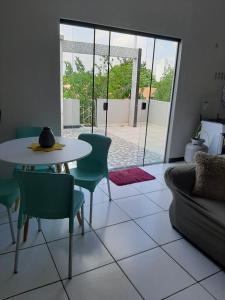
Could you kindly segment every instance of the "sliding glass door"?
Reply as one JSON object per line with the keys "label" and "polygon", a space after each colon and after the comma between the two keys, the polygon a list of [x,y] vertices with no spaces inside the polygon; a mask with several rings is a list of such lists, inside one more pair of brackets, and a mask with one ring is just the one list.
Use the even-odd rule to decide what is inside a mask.
{"label": "sliding glass door", "polygon": [[109,164],[111,168],[116,168],[155,163],[164,161],[169,120],[178,45],[177,41],[168,40],[113,31],[105,29],[75,25],[61,24],[60,28],[61,40],[61,64],[63,135],[73,138],[77,137],[81,132],[91,132],[111,136],[112,144],[109,155]]}
{"label": "sliding glass door", "polygon": [[149,164],[155,162],[164,161],[167,143],[167,138],[169,126],[171,105],[173,92],[174,80],[178,48],[178,43],[176,42],[159,39],[154,39],[154,45],[151,71],[152,69],[151,95],[148,102],[147,121],[146,123],[145,146],[144,164]]}

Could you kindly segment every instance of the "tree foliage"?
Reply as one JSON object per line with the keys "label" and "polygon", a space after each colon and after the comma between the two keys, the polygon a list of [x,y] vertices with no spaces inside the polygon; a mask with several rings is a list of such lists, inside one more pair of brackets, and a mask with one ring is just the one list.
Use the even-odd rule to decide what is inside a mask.
{"label": "tree foliage", "polygon": [[[131,97],[132,79],[132,59],[125,59],[117,58],[118,62],[111,58],[109,65],[109,78],[108,77],[108,64],[107,57],[102,57],[99,62],[99,63],[95,65],[94,89],[94,93],[95,98],[103,98],[103,99],[107,97],[107,81],[109,80],[108,85],[108,95],[110,99],[126,99]],[[65,62],[65,73],[63,77],[63,92],[64,98],[80,99],[82,102],[86,99],[92,98],[93,76],[92,71],[86,71],[84,65],[78,57],[76,57],[74,62],[75,64],[75,69],[74,71],[71,62]],[[147,68],[145,63],[142,63],[140,67],[140,73],[139,88],[143,88],[149,85],[151,77],[151,70]],[[153,81],[155,84],[155,80],[153,77]]]}
{"label": "tree foliage", "polygon": [[63,77],[63,90],[64,98],[79,99],[82,101],[91,97],[92,85],[92,72],[88,71],[85,71],[85,68],[81,60],[77,57],[76,56],[75,61],[76,70],[74,71],[70,62],[65,62],[66,67],[65,71],[65,75]]}
{"label": "tree foliage", "polygon": [[[107,84],[108,86],[108,99],[128,99],[131,97],[132,79],[132,72],[133,64],[132,59],[118,58],[111,58],[108,66],[108,58],[105,56],[99,58],[94,68],[94,99],[107,99]],[[93,102],[92,104],[93,90],[93,70],[86,70],[84,65],[79,57],[76,57],[74,61],[74,66],[69,62],[65,61],[65,70],[63,78],[63,95],[65,99],[80,99],[81,119],[81,123],[91,125]],[[163,101],[170,101],[172,85],[174,75],[174,71],[172,68],[168,68],[158,83],[153,76],[152,77],[152,87],[157,88],[154,94],[154,98]],[[145,87],[149,87],[151,79],[151,70],[147,68],[145,61],[140,67],[139,92],[139,99],[143,98],[143,91]]]}
{"label": "tree foliage", "polygon": [[172,88],[173,86],[174,70],[172,67],[168,67],[167,69],[162,76],[161,80],[160,81],[155,83],[156,90],[154,94],[154,99],[164,101],[170,101],[171,97]]}

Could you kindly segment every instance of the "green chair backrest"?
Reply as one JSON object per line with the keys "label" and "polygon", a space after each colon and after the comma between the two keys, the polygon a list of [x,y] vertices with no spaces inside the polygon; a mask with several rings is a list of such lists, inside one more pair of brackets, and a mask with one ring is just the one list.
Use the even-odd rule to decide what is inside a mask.
{"label": "green chair backrest", "polygon": [[19,222],[18,227],[22,227],[22,215],[26,215],[46,219],[52,219],[71,218],[73,215],[74,202],[73,199],[74,183],[74,179],[72,175],[66,174],[42,173],[31,172],[17,171],[15,176],[18,182],[20,189],[20,201],[21,201],[20,205]]}
{"label": "green chair backrest", "polygon": [[0,181],[0,204],[2,204],[8,208],[11,208],[12,205],[19,196],[20,194],[19,187],[15,179],[1,178]]}
{"label": "green chair backrest", "polygon": [[80,134],[78,138],[79,139],[88,142],[92,147],[92,151],[90,155],[85,158],[78,161],[77,164],[78,169],[82,169],[86,171],[90,171],[96,172],[94,171],[108,172],[108,169],[107,160],[109,148],[111,144],[111,139],[102,135],[96,134]]}
{"label": "green chair backrest", "polygon": [[32,137],[39,136],[42,130],[42,127],[20,127],[16,129],[16,137],[17,139],[20,138]]}

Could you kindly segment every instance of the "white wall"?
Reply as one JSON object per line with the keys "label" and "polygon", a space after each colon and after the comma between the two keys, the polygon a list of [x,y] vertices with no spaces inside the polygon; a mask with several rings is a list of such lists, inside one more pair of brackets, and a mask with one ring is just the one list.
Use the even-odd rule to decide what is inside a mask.
{"label": "white wall", "polygon": [[[130,103],[130,99],[122,99],[124,100],[117,99],[109,100],[108,103],[108,117],[107,124],[129,124]],[[149,122],[162,126],[167,126],[169,113],[170,103],[162,101],[154,100],[152,98],[149,113]],[[97,124],[102,125],[106,123],[106,114],[103,108],[103,104],[106,100],[102,99],[98,99],[97,104]],[[141,110],[142,102],[148,102],[145,100],[138,100],[138,113],[137,122],[146,122],[147,118],[147,105],[145,110]]]}
{"label": "white wall", "polygon": [[149,119],[151,123],[156,124],[162,126],[168,126],[169,115],[170,111],[170,102],[160,101],[155,100],[151,100],[151,104],[149,112]]}
{"label": "white wall", "polygon": [[80,100],[74,99],[64,99],[63,102],[63,126],[79,126],[80,124]]}
{"label": "white wall", "polygon": [[225,2],[221,0],[214,1],[208,0],[141,0],[137,1],[127,0],[119,0],[109,1],[97,0],[93,1],[87,0],[0,0],[0,104],[2,112],[2,120],[0,124],[0,142],[14,137],[15,127],[22,125],[47,125],[52,127],[58,134],[61,128],[60,119],[60,59],[59,26],[60,18],[83,21],[165,35],[182,38],[182,50],[179,81],[177,86],[176,99],[176,108],[173,112],[174,118],[170,140],[169,153],[171,157],[183,156],[185,144],[190,138],[198,122],[201,98],[206,97],[210,103],[207,115],[215,116],[218,109],[222,86],[225,82],[213,80],[215,71],[223,71],[225,60]]}
{"label": "white wall", "polygon": [[[124,100],[118,99],[109,100],[108,103],[108,112],[107,119],[108,117],[107,123],[110,124],[127,124],[129,119],[129,114],[130,100],[128,99],[122,99]],[[97,124],[100,125],[104,125],[106,122],[106,113],[103,109],[103,103],[107,100],[102,99],[98,99],[97,102]]]}

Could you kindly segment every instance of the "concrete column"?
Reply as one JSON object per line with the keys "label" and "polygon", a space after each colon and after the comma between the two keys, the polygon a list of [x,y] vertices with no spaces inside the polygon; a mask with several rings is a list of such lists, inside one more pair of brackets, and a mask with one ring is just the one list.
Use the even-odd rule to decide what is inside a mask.
{"label": "concrete column", "polygon": [[138,103],[139,85],[140,73],[141,61],[142,49],[138,49],[138,51],[137,58],[136,56],[133,60],[132,77],[131,96],[130,104],[129,119],[129,126],[136,127],[137,125],[138,107]]}

